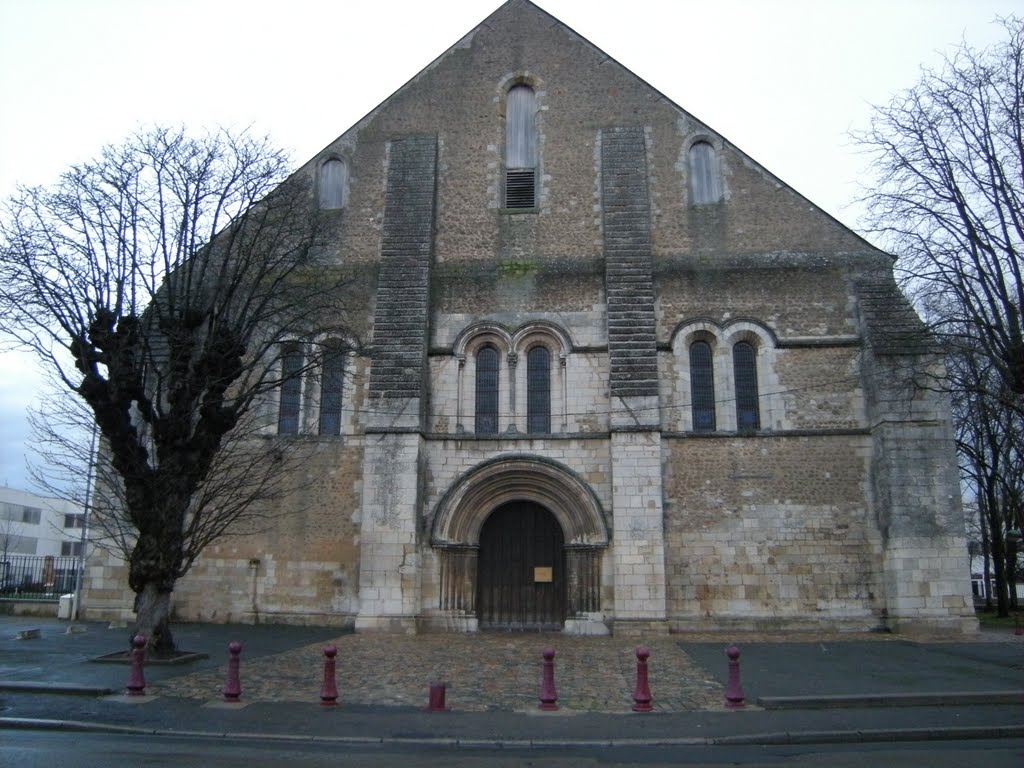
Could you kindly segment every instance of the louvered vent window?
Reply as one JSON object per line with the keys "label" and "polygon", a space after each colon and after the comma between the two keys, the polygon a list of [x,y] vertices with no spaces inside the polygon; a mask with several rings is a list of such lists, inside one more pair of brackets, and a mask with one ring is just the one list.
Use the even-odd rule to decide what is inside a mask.
{"label": "louvered vent window", "polygon": [[535,173],[534,169],[522,170],[506,170],[505,208],[516,209],[531,208],[535,207]]}
{"label": "louvered vent window", "polygon": [[494,347],[486,346],[478,352],[476,362],[476,399],[475,422],[477,434],[496,434],[498,430],[498,352]]}
{"label": "louvered vent window", "polygon": [[344,368],[344,352],[340,343],[335,340],[331,340],[326,343],[322,367],[319,424],[319,434],[326,436],[339,436],[341,429],[342,399]]}
{"label": "louvered vent window", "polygon": [[505,207],[511,209],[527,209],[536,207],[537,138],[536,133],[536,97],[534,91],[527,85],[517,85],[508,91],[506,107],[505,186]]}
{"label": "louvered vent window", "polygon": [[714,431],[716,427],[715,416],[715,402],[712,353],[710,345],[702,340],[692,344],[690,348],[690,370],[693,429],[697,431]]}
{"label": "louvered vent window", "polygon": [[292,435],[297,434],[299,430],[299,423],[301,399],[301,373],[303,366],[303,352],[301,342],[289,342],[282,345],[281,354],[281,364],[282,382],[280,388],[278,423],[278,433]]}
{"label": "louvered vent window", "polygon": [[527,357],[527,424],[528,432],[532,434],[545,434],[550,433],[550,353],[544,346],[537,346],[529,350]]}
{"label": "louvered vent window", "polygon": [[758,392],[756,361],[756,353],[752,345],[746,342],[739,342],[733,349],[737,427],[739,431],[754,431],[760,428],[759,417]]}

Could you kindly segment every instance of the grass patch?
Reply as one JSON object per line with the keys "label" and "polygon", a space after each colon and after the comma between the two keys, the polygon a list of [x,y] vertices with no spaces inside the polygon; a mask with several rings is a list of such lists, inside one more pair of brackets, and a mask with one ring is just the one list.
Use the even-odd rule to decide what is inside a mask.
{"label": "grass patch", "polygon": [[999,617],[995,610],[990,611],[978,610],[976,614],[980,624],[984,628],[999,628],[1014,629],[1017,625],[1018,620],[1024,623],[1024,612],[1011,610],[1009,617]]}

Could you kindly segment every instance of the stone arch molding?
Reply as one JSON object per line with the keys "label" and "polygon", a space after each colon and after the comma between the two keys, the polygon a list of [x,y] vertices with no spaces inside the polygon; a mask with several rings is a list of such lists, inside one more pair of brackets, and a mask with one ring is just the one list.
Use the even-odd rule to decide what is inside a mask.
{"label": "stone arch molding", "polygon": [[530,501],[544,506],[555,516],[562,528],[567,547],[606,547],[609,541],[608,527],[599,501],[593,491],[570,470],[550,460],[530,455],[511,455],[490,460],[479,465],[462,476],[445,495],[435,510],[431,544],[436,547],[478,547],[481,527],[491,512],[503,504],[514,501]]}

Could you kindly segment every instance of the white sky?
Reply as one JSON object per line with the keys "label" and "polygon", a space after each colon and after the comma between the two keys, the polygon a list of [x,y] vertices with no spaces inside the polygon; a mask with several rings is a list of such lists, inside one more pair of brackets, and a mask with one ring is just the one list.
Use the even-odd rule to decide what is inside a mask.
{"label": "white sky", "polygon": [[[0,198],[12,194],[16,183],[47,184],[70,164],[94,157],[104,143],[117,143],[139,124],[180,123],[193,127],[251,125],[291,151],[296,165],[314,155],[490,14],[501,0],[391,0],[377,3],[347,0],[0,0]],[[994,17],[1024,11],[1019,0],[632,0],[542,0],[538,4],[672,99],[829,213],[855,228],[858,209],[845,207],[856,195],[864,164],[851,148],[846,131],[867,126],[870,104],[882,104],[918,79],[921,65],[937,65],[941,54],[963,39],[980,48],[1000,39]],[[0,352],[0,484],[31,490],[25,471],[26,407],[33,401],[38,380],[30,360],[11,352]]]}

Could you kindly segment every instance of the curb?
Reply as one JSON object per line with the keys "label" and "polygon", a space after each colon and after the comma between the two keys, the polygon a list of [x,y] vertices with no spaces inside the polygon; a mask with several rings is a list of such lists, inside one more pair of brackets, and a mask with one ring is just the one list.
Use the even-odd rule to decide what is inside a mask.
{"label": "curb", "polygon": [[39,693],[61,695],[104,696],[114,694],[114,690],[107,687],[55,683],[6,681],[0,683],[0,692],[19,693]]}
{"label": "curb", "polygon": [[653,747],[700,746],[782,745],[1016,739],[1024,738],[1024,725],[934,728],[881,729],[778,732],[770,732],[721,737],[692,737],[640,739],[543,739],[457,738],[334,736],[249,732],[220,732],[127,726],[85,721],[0,717],[0,729],[109,733],[115,734],[220,739],[327,743],[356,745],[387,744],[477,748]]}
{"label": "curb", "polygon": [[1024,690],[1006,690],[987,692],[953,692],[831,695],[807,696],[769,696],[756,698],[757,705],[767,710],[804,709],[861,708],[893,707],[1014,705],[1024,705]]}

